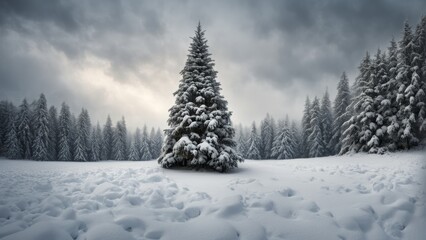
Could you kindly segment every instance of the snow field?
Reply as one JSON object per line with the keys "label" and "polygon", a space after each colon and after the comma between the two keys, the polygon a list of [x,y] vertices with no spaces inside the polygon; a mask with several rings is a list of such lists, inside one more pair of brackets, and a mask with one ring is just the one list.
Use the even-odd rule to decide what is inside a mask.
{"label": "snow field", "polygon": [[159,168],[155,161],[145,162],[99,162],[95,163],[45,162],[0,160],[0,239],[34,240],[61,239],[94,240],[147,239],[355,239],[423,239],[426,234],[425,186],[426,166],[425,151],[380,156],[359,154],[352,156],[276,161],[246,161],[234,172],[223,174],[208,171],[172,170]]}

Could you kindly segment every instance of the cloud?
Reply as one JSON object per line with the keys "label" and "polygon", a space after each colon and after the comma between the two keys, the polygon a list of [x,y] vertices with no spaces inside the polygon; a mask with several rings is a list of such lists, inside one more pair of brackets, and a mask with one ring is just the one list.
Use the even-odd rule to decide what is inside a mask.
{"label": "cloud", "polygon": [[77,113],[81,107],[87,107],[92,114],[92,118],[102,123],[109,112],[117,120],[123,115],[127,117],[128,125],[132,128],[145,122],[149,125],[165,127],[168,114],[167,109],[175,102],[171,93],[176,90],[193,32],[198,21],[203,25],[223,88],[223,92],[234,114],[233,121],[248,124],[254,120],[259,121],[268,112],[280,118],[287,113],[294,118],[300,118],[306,94],[321,96],[327,85],[333,97],[336,84],[342,71],[347,71],[350,78],[354,79],[359,61],[366,51],[375,51],[378,47],[385,48],[392,36],[399,37],[404,19],[415,25],[426,8],[426,2],[419,0],[406,1],[384,0],[339,1],[335,0],[317,1],[195,1],[191,0],[175,2],[165,1],[124,1],[106,0],[56,1],[50,0],[36,1],[9,0],[0,2],[0,71],[1,95],[16,102],[24,97],[35,98],[41,92],[45,93],[50,103],[57,105],[66,100]]}

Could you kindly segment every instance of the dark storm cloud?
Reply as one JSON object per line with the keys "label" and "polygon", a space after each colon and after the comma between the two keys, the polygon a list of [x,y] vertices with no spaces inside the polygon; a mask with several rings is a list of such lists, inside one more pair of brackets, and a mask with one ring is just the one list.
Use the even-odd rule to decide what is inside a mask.
{"label": "dark storm cloud", "polygon": [[[358,64],[365,51],[374,51],[379,47],[385,49],[393,35],[398,40],[405,19],[413,24],[417,23],[426,8],[426,2],[421,0],[400,1],[392,0],[380,0],[340,1],[336,0],[314,1],[307,0],[299,1],[133,1],[100,0],[76,1],[35,0],[31,1],[15,0],[0,1],[0,65],[1,96],[19,98],[35,96],[44,91],[54,102],[75,101],[76,106],[90,106],[94,109],[105,108],[118,112],[121,106],[101,106],[92,95],[99,95],[106,98],[108,94],[102,90],[86,91],[84,95],[73,88],[74,71],[88,68],[94,58],[100,61],[106,74],[110,76],[118,83],[128,85],[142,84],[161,98],[172,94],[179,78],[178,72],[183,66],[189,43],[196,23],[200,20],[207,31],[207,37],[226,93],[238,121],[259,120],[268,111],[275,113],[282,110],[283,103],[287,106],[285,111],[299,118],[306,94],[321,95],[327,85],[332,92],[342,71],[347,71],[353,80]],[[152,122],[164,122],[167,114],[164,110],[164,114],[153,117]],[[280,104],[270,106],[270,95],[277,97]],[[252,97],[253,93],[260,95],[255,101]],[[237,94],[233,89],[245,89]],[[274,92],[268,95],[265,91]]]}

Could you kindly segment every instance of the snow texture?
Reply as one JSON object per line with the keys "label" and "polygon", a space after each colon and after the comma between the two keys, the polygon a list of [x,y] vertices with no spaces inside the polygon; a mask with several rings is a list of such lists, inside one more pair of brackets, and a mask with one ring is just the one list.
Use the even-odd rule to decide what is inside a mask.
{"label": "snow texture", "polygon": [[243,166],[226,174],[208,171],[173,170],[160,168],[155,161],[137,162],[132,161],[82,162],[39,162],[23,160],[0,160],[0,239],[8,240],[85,239],[89,240],[128,239],[289,239],[422,239],[426,236],[425,181],[426,171],[425,150],[415,152],[378,155],[356,154],[358,155],[281,161],[247,161]]}

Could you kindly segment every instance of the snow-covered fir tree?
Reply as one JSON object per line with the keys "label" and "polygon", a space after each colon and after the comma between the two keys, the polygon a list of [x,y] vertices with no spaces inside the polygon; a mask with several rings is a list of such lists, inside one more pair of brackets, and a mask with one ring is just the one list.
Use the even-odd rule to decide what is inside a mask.
{"label": "snow-covered fir tree", "polygon": [[24,99],[21,105],[20,104],[17,122],[17,130],[18,138],[20,146],[20,157],[26,159],[31,159],[32,155],[32,138],[33,140],[31,133],[30,119],[31,115],[28,103],[26,99]]}
{"label": "snow-covered fir tree", "polygon": [[[415,46],[415,50],[417,58],[414,62],[414,67],[416,72],[419,76],[418,87],[415,94],[415,112],[417,115],[417,123],[418,133],[421,139],[426,138],[426,16],[423,16],[421,23],[417,25],[415,33],[415,40],[414,38]],[[415,83],[412,78],[412,84],[416,84]]]}
{"label": "snow-covered fir tree", "polygon": [[163,136],[161,131],[158,127],[153,138],[152,139],[153,146],[152,149],[152,157],[156,159],[157,158],[160,156],[161,152],[161,150],[163,142]]}
{"label": "snow-covered fir tree", "polygon": [[74,151],[73,160],[76,161],[87,161],[87,158],[85,150],[83,143],[82,135],[81,133],[77,133],[74,142]]}
{"label": "snow-covered fir tree", "polygon": [[9,122],[8,120],[9,126],[7,127],[8,131],[6,137],[5,143],[6,149],[5,156],[10,159],[18,159],[21,155],[20,150],[18,137],[15,124],[15,115],[13,114],[9,114]]}
{"label": "snow-covered fir tree", "polygon": [[309,131],[310,135],[308,136],[309,148],[309,157],[319,157],[324,156],[325,150],[325,145],[323,141],[323,139],[321,127],[322,127],[321,120],[321,115],[319,99],[315,97],[313,102],[312,102],[310,114],[311,118],[310,127],[311,127]]}
{"label": "snow-covered fir tree", "polygon": [[309,153],[310,145],[309,139],[311,127],[311,103],[309,97],[306,97],[303,115],[302,120],[302,157],[309,157]]}
{"label": "snow-covered fir tree", "polygon": [[79,141],[81,144],[81,140],[76,139],[79,137],[78,131],[78,120],[72,112],[70,117],[71,121],[70,134],[69,133],[70,144],[71,160],[69,161],[76,161],[76,149],[77,147],[76,145]]}
{"label": "snow-covered fir tree", "polygon": [[49,116],[47,108],[47,103],[44,94],[41,94],[39,100],[37,101],[37,105],[35,111],[35,123],[34,121],[35,136],[33,144],[33,155],[34,159],[40,161],[44,161],[49,160],[48,150],[49,144]]}
{"label": "snow-covered fir tree", "polygon": [[150,160],[153,158],[152,156],[150,144],[150,140],[148,134],[146,124],[143,128],[141,139],[140,158],[142,160]]}
{"label": "snow-covered fir tree", "polygon": [[399,43],[399,47],[397,71],[397,78],[396,76],[398,92],[397,97],[397,102],[399,106],[397,117],[399,118],[400,126],[398,133],[398,142],[399,148],[408,149],[413,146],[418,144],[419,140],[416,136],[415,130],[415,126],[417,122],[412,103],[414,104],[415,100],[413,90],[410,86],[412,81],[418,81],[418,76],[417,69],[411,67],[411,65],[415,59],[414,42],[411,26],[406,22],[404,26],[403,36]]}
{"label": "snow-covered fir tree", "polygon": [[[349,152],[355,152],[359,151],[362,146],[360,142],[360,135],[362,130],[360,125],[360,121],[364,118],[362,118],[367,112],[363,107],[364,103],[369,96],[367,95],[365,90],[370,88],[368,84],[371,73],[371,61],[369,53],[367,52],[361,63],[359,67],[359,74],[355,80],[353,88],[353,97],[351,103],[347,109],[348,114],[352,117],[342,125],[343,129],[345,129],[342,135],[342,147],[340,153],[341,154]],[[361,111],[364,114],[360,115]],[[366,129],[364,129],[364,135]]]}
{"label": "snow-covered fir tree", "polygon": [[98,161],[101,159],[102,149],[102,131],[99,123],[97,123],[96,127],[92,130],[90,146],[91,144],[91,161]]}
{"label": "snow-covered fir tree", "polygon": [[243,157],[245,158],[247,157],[247,153],[249,148],[248,143],[248,137],[241,124],[239,124],[236,136],[237,148],[238,153]]}
{"label": "snow-covered fir tree", "polygon": [[129,160],[136,161],[141,160],[140,153],[142,141],[141,137],[141,133],[139,128],[137,128],[133,137],[133,141],[131,142],[129,156]]}
{"label": "snow-covered fir tree", "polygon": [[264,120],[261,122],[260,129],[260,135],[261,143],[259,151],[260,151],[261,157],[263,159],[267,159],[271,158],[272,153],[272,149],[275,135],[275,125],[274,120],[268,113]]}
{"label": "snow-covered fir tree", "polygon": [[396,102],[398,89],[397,88],[397,83],[396,76],[397,78],[398,51],[397,44],[394,39],[392,39],[389,46],[388,51],[388,57],[386,62],[387,72],[387,83],[382,84],[382,91],[386,92],[385,96],[380,105],[379,112],[384,118],[384,124],[386,127],[386,136],[387,148],[392,151],[397,149],[398,141],[398,134],[400,126],[399,119],[397,115],[398,111],[398,103]]}
{"label": "snow-covered fir tree", "polygon": [[71,149],[71,137],[70,132],[72,127],[71,116],[70,110],[68,105],[64,102],[65,103],[62,103],[61,109],[59,117],[59,143],[58,160],[61,161],[70,161],[72,160]]}
{"label": "snow-covered fir tree", "polygon": [[91,126],[91,122],[89,114],[87,110],[83,108],[77,120],[77,133],[79,136],[79,142],[81,146],[83,153],[83,160],[81,161],[90,161],[91,155],[91,149],[90,136],[92,127]]}
{"label": "snow-covered fir tree", "polygon": [[322,156],[328,156],[333,154],[332,149],[330,145],[332,137],[332,130],[333,118],[330,99],[329,98],[328,90],[327,89],[321,101],[320,113],[321,113],[320,119],[321,123],[321,128],[323,140],[322,141],[324,145],[324,155]]}
{"label": "snow-covered fir tree", "polygon": [[337,87],[337,93],[336,97],[334,101],[334,107],[333,111],[334,113],[334,117],[332,127],[332,137],[328,147],[331,151],[332,154],[337,154],[340,152],[341,148],[342,134],[344,130],[342,125],[349,120],[350,116],[347,111],[348,106],[350,105],[351,99],[351,95],[349,87],[349,83],[345,72],[343,72]]}
{"label": "snow-covered fir tree", "polygon": [[167,168],[178,166],[190,166],[196,168],[211,168],[223,172],[236,167],[238,162],[243,160],[237,153],[235,149],[235,143],[233,139],[235,133],[230,120],[231,113],[227,107],[227,102],[220,93],[220,83],[216,80],[217,72],[213,69],[214,63],[210,56],[208,49],[207,41],[199,24],[192,39],[187,60],[184,68],[181,73],[182,79],[179,85],[179,89],[173,94],[176,98],[175,104],[169,111],[169,118],[168,123],[169,127],[165,132],[165,140],[161,155],[158,160],[159,164]]}
{"label": "snow-covered fir tree", "polygon": [[259,148],[261,143],[261,140],[257,132],[257,130],[255,122],[253,122],[250,134],[248,141],[248,145],[247,156],[248,159],[261,159]]}
{"label": "snow-covered fir tree", "polygon": [[292,121],[290,130],[292,135],[293,142],[294,156],[293,158],[299,158],[301,157],[303,153],[303,149],[301,145],[301,143],[302,139],[300,130],[297,125],[295,121]]}
{"label": "snow-covered fir tree", "polygon": [[111,119],[109,115],[108,116],[106,122],[103,129],[103,148],[102,146],[103,151],[102,156],[101,155],[102,160],[111,160],[115,158],[114,153],[114,130],[113,128]]}
{"label": "snow-covered fir tree", "polygon": [[[6,101],[0,101],[0,155],[4,154],[8,151],[7,142],[7,136],[9,132],[9,129],[13,121],[16,127],[16,116],[17,110],[13,103]],[[19,147],[19,142],[18,145]]]}
{"label": "snow-covered fir tree", "polygon": [[49,120],[48,118],[49,127],[48,125],[49,130],[49,134],[48,136],[49,140],[48,145],[48,160],[53,161],[59,160],[58,159],[58,152],[59,132],[59,126],[57,113],[57,109],[53,106],[51,106],[49,110]]}
{"label": "snow-covered fir tree", "polygon": [[290,159],[295,158],[296,153],[295,150],[295,143],[293,137],[292,131],[291,131],[289,123],[288,117],[287,115],[285,122],[281,121],[279,125],[278,131],[273,143],[272,154],[273,157],[277,159]]}
{"label": "snow-covered fir tree", "polygon": [[127,141],[127,130],[125,120],[123,116],[122,120],[117,122],[115,130],[114,139],[114,152],[115,160],[124,160],[128,158]]}

